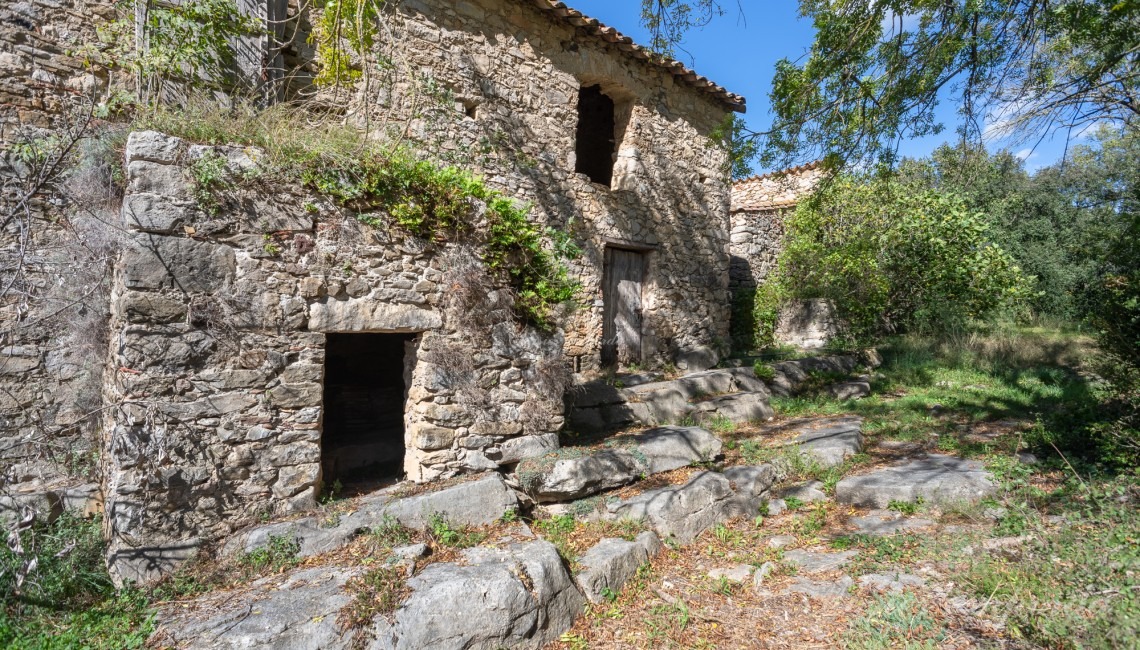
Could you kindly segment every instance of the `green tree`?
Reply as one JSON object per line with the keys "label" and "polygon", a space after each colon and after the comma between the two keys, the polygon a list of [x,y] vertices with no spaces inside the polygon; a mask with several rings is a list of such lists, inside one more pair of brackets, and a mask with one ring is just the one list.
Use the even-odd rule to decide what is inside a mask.
{"label": "green tree", "polygon": [[808,54],[796,61],[785,59],[777,64],[770,94],[775,118],[765,137],[764,164],[823,158],[834,166],[853,161],[894,163],[899,139],[937,134],[945,128],[934,115],[938,102],[950,96],[962,114],[963,136],[979,136],[985,115],[996,116],[998,130],[1025,138],[1062,128],[1075,128],[1105,120],[1130,123],[1140,114],[1140,0],[1075,0],[1053,3],[1030,0],[957,0],[950,3],[930,0],[800,0],[801,15],[812,21],[817,34]]}
{"label": "green tree", "polygon": [[826,297],[833,301],[847,326],[847,335],[854,340],[871,340],[883,334],[914,330],[936,333],[957,328],[1020,304],[1028,293],[1028,282],[1012,258],[993,241],[987,217],[969,208],[965,200],[957,194],[928,189],[919,191],[894,179],[859,174],[840,177],[811,200],[801,204],[787,223],[786,239],[777,279],[782,296],[798,298]]}

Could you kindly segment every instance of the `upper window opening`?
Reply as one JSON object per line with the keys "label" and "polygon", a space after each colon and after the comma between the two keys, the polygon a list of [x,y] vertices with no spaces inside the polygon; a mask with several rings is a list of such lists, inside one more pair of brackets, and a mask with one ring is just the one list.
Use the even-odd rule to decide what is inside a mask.
{"label": "upper window opening", "polygon": [[576,172],[586,174],[593,182],[608,186],[611,185],[617,148],[615,106],[614,101],[603,93],[599,85],[580,88],[578,105],[579,117],[576,139]]}

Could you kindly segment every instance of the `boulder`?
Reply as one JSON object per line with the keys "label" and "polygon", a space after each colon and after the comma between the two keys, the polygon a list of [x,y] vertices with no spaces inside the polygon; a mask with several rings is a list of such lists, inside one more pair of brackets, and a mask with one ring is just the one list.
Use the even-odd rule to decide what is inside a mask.
{"label": "boulder", "polygon": [[372,629],[373,640],[367,647],[371,650],[397,650],[427,648],[442,650],[464,650],[505,648],[536,649],[554,641],[571,627],[585,603],[553,545],[543,539],[499,549],[480,547],[464,550],[461,564],[444,563],[432,564],[407,582],[413,593],[394,614],[391,622],[384,617],[376,617]]}
{"label": "boulder", "polygon": [[254,527],[231,537],[223,547],[223,554],[248,552],[268,544],[272,537],[294,538],[300,545],[298,556],[306,557],[332,551],[346,544],[359,533],[382,525],[387,518],[393,518],[406,527],[417,529],[423,528],[434,514],[441,516],[454,526],[476,526],[492,523],[502,517],[505,511],[518,506],[518,498],[498,474],[491,474],[483,478],[463,483],[436,491],[404,498],[394,498],[384,492],[362,498],[354,511],[343,514],[331,523],[327,517],[315,516]]}
{"label": "boulder", "polygon": [[138,160],[164,164],[172,164],[177,162],[184,142],[179,138],[154,131],[136,131],[129,134],[127,140],[125,148],[125,162],[129,164]]}
{"label": "boulder", "polygon": [[725,520],[731,515],[735,494],[728,479],[722,474],[707,471],[697,474],[682,486],[672,486],[651,490],[625,500],[607,504],[606,517],[610,519],[632,519],[645,521],[663,537],[671,537],[681,544],[690,543],[702,532],[715,524]]}
{"label": "boulder", "polygon": [[344,588],[349,579],[364,572],[361,568],[316,567],[296,571],[285,577],[275,576],[261,579],[243,588],[240,598],[229,592],[213,594],[190,604],[184,602],[161,607],[157,617],[157,628],[154,639],[172,647],[223,649],[244,649],[339,650],[352,648],[352,634],[344,634],[337,622],[338,612],[354,599]]}
{"label": "boulder", "polygon": [[719,580],[724,579],[734,583],[743,583],[751,577],[754,569],[753,565],[745,564],[740,564],[730,567],[720,567],[712,569],[708,573],[708,577],[714,580]]}
{"label": "boulder", "polygon": [[557,460],[549,470],[543,472],[527,487],[537,502],[546,503],[577,499],[627,484],[645,475],[669,471],[697,463],[715,460],[722,456],[722,442],[707,430],[695,427],[664,426],[648,430],[638,434],[614,439],[614,447],[591,452],[587,455]]}
{"label": "boulder", "polygon": [[648,561],[660,551],[661,543],[656,534],[648,531],[642,533],[633,541],[611,538],[604,539],[600,541],[579,558],[578,562],[583,568],[575,577],[575,581],[590,602],[597,603],[604,599],[606,589],[616,594],[628,580],[635,575],[639,567]]}
{"label": "boulder", "polygon": [[785,502],[786,506],[786,499],[793,498],[804,503],[808,503],[827,500],[828,496],[821,490],[824,486],[822,482],[818,481],[810,481],[791,485],[782,488],[779,492],[780,496]]}
{"label": "boulder", "polygon": [[638,454],[645,457],[649,474],[664,472],[688,466],[695,463],[712,461],[721,458],[723,454],[723,445],[720,439],[707,430],[696,427],[664,426],[645,431],[623,440],[623,444],[631,444]]}
{"label": "boulder", "polygon": [[996,486],[981,462],[932,453],[924,458],[911,460],[902,464],[842,479],[836,486],[836,498],[840,503],[884,509],[893,501],[914,502],[920,498],[929,503],[975,502],[997,490]]}
{"label": "boulder", "polygon": [[542,503],[573,500],[631,483],[648,470],[632,451],[627,449],[605,449],[581,457],[560,459],[545,473],[537,477],[537,481],[527,488],[537,502]]}
{"label": "boulder", "polygon": [[762,392],[735,393],[716,397],[695,404],[698,419],[703,425],[718,420],[726,420],[735,424],[744,424],[769,420],[774,416],[774,411],[769,404],[770,396],[766,390]]}
{"label": "boulder", "polygon": [[871,391],[871,384],[867,381],[858,381],[842,382],[834,384],[828,388],[829,395],[834,399],[842,401],[846,400],[859,399],[870,395]]}
{"label": "boulder", "polygon": [[732,516],[754,517],[767,499],[770,489],[775,481],[776,470],[769,464],[755,466],[736,466],[727,468],[723,473],[730,483],[735,495],[731,509]]}

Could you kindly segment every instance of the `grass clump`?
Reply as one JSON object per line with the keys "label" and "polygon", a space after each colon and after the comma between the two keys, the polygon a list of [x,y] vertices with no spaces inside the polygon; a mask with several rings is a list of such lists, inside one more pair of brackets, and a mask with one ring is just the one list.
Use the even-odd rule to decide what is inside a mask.
{"label": "grass clump", "polygon": [[899,648],[910,650],[934,650],[945,637],[941,625],[912,592],[878,595],[864,614],[851,622],[844,638],[844,647],[860,650],[889,650]]}
{"label": "grass clump", "polygon": [[270,537],[266,545],[257,548],[241,556],[237,561],[238,566],[249,575],[257,575],[267,573],[278,573],[297,565],[300,548],[300,542],[294,537],[274,535]]}
{"label": "grass clump", "polygon": [[445,518],[437,512],[428,519],[428,532],[431,539],[441,546],[458,549],[469,548],[483,543],[488,537],[487,533],[470,529],[465,527],[457,529]]}
{"label": "grass clump", "polygon": [[116,590],[105,565],[101,523],[98,518],[86,519],[66,511],[52,523],[38,523],[16,534],[9,544],[0,549],[0,647],[16,649],[49,648],[79,648],[102,649],[141,648],[155,625],[145,592],[133,588]]}

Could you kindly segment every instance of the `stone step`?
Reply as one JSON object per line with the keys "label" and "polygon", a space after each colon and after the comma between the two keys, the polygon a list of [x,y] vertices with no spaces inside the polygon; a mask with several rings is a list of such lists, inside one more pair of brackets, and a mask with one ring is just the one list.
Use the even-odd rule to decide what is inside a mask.
{"label": "stone step", "polygon": [[355,509],[331,519],[326,515],[317,514],[299,519],[256,526],[234,535],[224,544],[222,552],[226,555],[252,551],[269,543],[272,537],[283,537],[296,540],[300,544],[299,557],[306,557],[332,551],[345,545],[361,532],[380,526],[389,517],[409,528],[423,529],[433,515],[439,515],[454,526],[475,526],[493,523],[509,509],[519,507],[518,497],[499,474],[490,474],[485,477],[435,491],[404,498],[393,497],[390,490],[364,497],[356,502]]}
{"label": "stone step", "polygon": [[912,459],[893,466],[842,479],[835,487],[836,501],[846,504],[881,509],[887,508],[892,501],[914,502],[920,499],[928,503],[949,504],[964,502],[975,502],[995,492],[997,487],[980,461],[963,459],[941,454],[930,454],[923,458]]}
{"label": "stone step", "polygon": [[709,431],[696,427],[665,426],[651,429],[634,435],[617,437],[609,441],[609,447],[574,456],[575,448],[568,448],[546,456],[523,461],[518,468],[519,479],[525,490],[540,504],[575,500],[631,483],[645,476],[673,470],[696,463],[714,461],[722,457],[722,442]]}
{"label": "stone step", "polygon": [[603,518],[611,520],[631,519],[645,522],[663,538],[670,538],[681,544],[688,544],[704,531],[717,524],[736,516],[755,517],[761,505],[767,500],[768,492],[775,479],[775,471],[770,465],[733,467],[723,473],[709,471],[701,472],[682,485],[673,485],[646,491],[630,498],[606,504]]}

